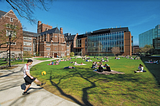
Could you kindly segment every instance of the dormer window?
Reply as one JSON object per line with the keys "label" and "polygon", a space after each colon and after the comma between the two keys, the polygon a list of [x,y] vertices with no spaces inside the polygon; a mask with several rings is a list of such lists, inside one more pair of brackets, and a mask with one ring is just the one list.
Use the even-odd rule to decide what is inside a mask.
{"label": "dormer window", "polygon": [[10,22],[13,22],[13,18],[10,18]]}

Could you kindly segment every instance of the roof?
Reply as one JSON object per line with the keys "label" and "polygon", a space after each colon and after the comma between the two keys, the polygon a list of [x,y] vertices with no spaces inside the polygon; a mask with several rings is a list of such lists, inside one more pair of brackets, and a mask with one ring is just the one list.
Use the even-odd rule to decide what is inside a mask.
{"label": "roof", "polygon": [[128,27],[124,27],[120,28],[110,28],[97,30],[92,32],[92,34],[95,34],[106,33],[119,32],[120,31],[129,32],[129,31]]}
{"label": "roof", "polygon": [[8,12],[1,11],[0,9],[0,18]]}
{"label": "roof", "polygon": [[27,31],[23,31],[23,35],[26,36],[30,36],[35,37],[40,35],[40,34],[32,32]]}
{"label": "roof", "polygon": [[74,39],[75,35],[71,35],[69,36],[64,36],[65,40],[68,41],[72,41]]}
{"label": "roof", "polygon": [[40,35],[49,34],[56,33],[60,33],[60,30],[56,27],[57,28],[50,29],[39,34],[42,34]]}

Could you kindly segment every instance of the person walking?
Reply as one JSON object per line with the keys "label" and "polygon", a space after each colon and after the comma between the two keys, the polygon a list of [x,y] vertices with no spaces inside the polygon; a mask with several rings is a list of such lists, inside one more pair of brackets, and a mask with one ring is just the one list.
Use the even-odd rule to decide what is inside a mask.
{"label": "person walking", "polygon": [[41,86],[42,85],[46,84],[45,83],[41,83],[38,79],[31,76],[30,73],[30,69],[29,65],[31,65],[33,61],[34,60],[28,59],[27,64],[25,64],[24,68],[23,72],[24,70],[24,78],[26,86],[26,87],[23,93],[22,94],[22,95],[29,94],[28,92],[27,94],[27,91],[31,85],[31,84],[33,81]]}

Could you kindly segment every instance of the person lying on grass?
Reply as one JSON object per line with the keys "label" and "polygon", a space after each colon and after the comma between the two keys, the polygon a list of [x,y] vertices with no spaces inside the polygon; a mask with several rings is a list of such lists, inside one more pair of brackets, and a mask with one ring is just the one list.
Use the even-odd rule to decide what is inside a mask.
{"label": "person lying on grass", "polygon": [[64,69],[74,69],[76,67],[69,66],[68,67],[64,67]]}
{"label": "person lying on grass", "polygon": [[74,65],[85,65],[87,64],[83,64],[81,61],[81,64],[78,64],[75,60]]}
{"label": "person lying on grass", "polygon": [[145,72],[147,71],[143,70],[144,69],[143,65],[139,64],[138,70],[136,71],[134,71],[134,73]]}

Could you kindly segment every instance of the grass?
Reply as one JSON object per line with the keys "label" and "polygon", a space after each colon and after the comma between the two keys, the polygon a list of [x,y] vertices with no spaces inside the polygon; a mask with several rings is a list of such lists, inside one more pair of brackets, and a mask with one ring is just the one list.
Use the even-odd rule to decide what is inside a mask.
{"label": "grass", "polygon": [[54,58],[34,58],[37,60],[47,60],[52,59]]}
{"label": "grass", "polygon": [[[11,65],[22,64],[26,63],[28,61],[26,60],[25,59],[23,63],[22,60],[14,60],[16,61],[11,61]],[[4,59],[0,59],[0,66],[7,66],[8,62],[9,61],[4,61]]]}
{"label": "grass", "polygon": [[[109,105],[113,106],[117,105],[132,106],[136,105],[145,106],[156,106],[160,104],[160,94],[159,85],[160,85],[157,80],[160,80],[160,78],[159,77],[155,78],[156,74],[160,74],[158,71],[160,67],[160,65],[154,64],[152,64],[153,67],[157,67],[153,69],[155,70],[150,70],[149,66],[145,66],[149,64],[144,64],[143,61],[139,60],[132,60],[124,58],[122,58],[119,60],[115,60],[114,57],[109,57],[109,62],[105,62],[110,65],[112,70],[119,71],[119,72],[123,72],[126,74],[104,75],[95,73],[90,67],[91,67],[92,62],[85,62],[84,60],[80,59],[72,59],[71,61],[61,62],[60,61],[60,65],[46,65],[50,63],[48,62],[44,62],[36,65],[31,68],[31,74],[39,79],[44,82],[46,82],[45,89],[59,96],[72,101],[81,105],[93,106],[105,106]],[[76,66],[75,65],[75,69],[63,69],[64,67],[69,66],[74,66],[74,65],[70,63],[72,61],[77,61],[77,63],[81,63],[82,62],[88,65],[80,66]],[[144,69],[148,72],[144,73],[136,73],[136,75],[133,71],[137,69],[139,64],[140,64],[144,65]],[[44,76],[42,76],[40,72],[45,71],[48,73]],[[100,61],[93,58],[91,59],[95,61]],[[155,76],[153,76],[152,71],[154,71],[155,75]]]}

